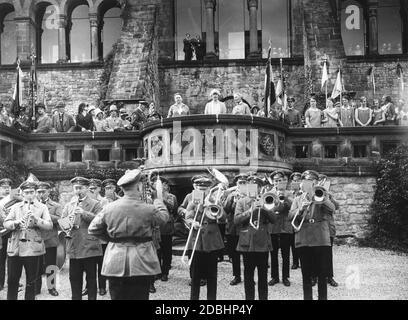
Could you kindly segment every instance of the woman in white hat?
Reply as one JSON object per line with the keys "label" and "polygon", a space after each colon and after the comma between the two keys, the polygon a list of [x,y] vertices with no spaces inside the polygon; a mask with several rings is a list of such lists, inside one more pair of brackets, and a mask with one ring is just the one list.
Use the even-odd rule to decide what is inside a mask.
{"label": "woman in white hat", "polygon": [[105,123],[104,115],[103,111],[101,109],[97,108],[94,113],[95,115],[94,120],[93,118],[94,124],[94,128],[96,132],[101,132],[105,131],[106,121]]}
{"label": "woman in white hat", "polygon": [[189,107],[183,103],[182,102],[182,96],[178,93],[177,92],[174,96],[174,99],[175,103],[171,106],[170,106],[167,118],[178,117],[182,116],[186,116],[190,114]]}
{"label": "woman in white hat", "polygon": [[123,124],[122,120],[119,116],[118,118],[118,110],[116,106],[117,105],[111,105],[109,109],[110,114],[108,118],[106,120],[105,131],[111,132],[116,131],[121,131],[125,130]]}
{"label": "woman in white hat", "polygon": [[220,93],[217,89],[213,89],[210,93],[210,98],[213,100],[206,104],[204,114],[216,114],[214,115],[221,114],[225,114],[227,113],[227,109],[224,103],[220,101],[219,102]]}

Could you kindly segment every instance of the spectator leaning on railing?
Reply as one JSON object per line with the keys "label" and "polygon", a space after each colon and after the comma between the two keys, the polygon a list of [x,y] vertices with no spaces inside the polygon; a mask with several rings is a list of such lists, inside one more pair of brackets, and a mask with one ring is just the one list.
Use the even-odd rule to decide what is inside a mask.
{"label": "spectator leaning on railing", "polygon": [[85,103],[81,103],[78,108],[78,113],[76,117],[76,127],[75,131],[82,132],[89,132],[94,131],[94,125],[92,116],[88,111],[88,107]]}
{"label": "spectator leaning on railing", "polygon": [[372,111],[368,106],[367,100],[364,96],[360,98],[360,105],[355,111],[355,116],[356,126],[361,126],[365,127],[370,125],[372,117]]}
{"label": "spectator leaning on railing", "polygon": [[340,108],[340,119],[344,127],[354,127],[355,125],[355,111],[349,102],[349,100],[348,96],[344,95],[342,98],[342,105]]}
{"label": "spectator leaning on railing", "polygon": [[2,124],[9,127],[12,125],[12,120],[9,116],[6,107],[2,106],[0,110],[0,124]]}
{"label": "spectator leaning on railing", "polygon": [[399,123],[399,125],[406,126],[408,126],[408,105],[406,104],[402,106],[401,110],[400,110],[397,118]]}
{"label": "spectator leaning on railing", "polygon": [[22,106],[21,106],[18,112],[18,114],[13,124],[15,129],[16,129],[19,131],[28,132],[26,133],[30,132],[30,126],[31,122],[29,117],[26,112],[27,107],[24,105]]}
{"label": "spectator leaning on railing", "polygon": [[385,118],[385,114],[383,110],[381,108],[379,99],[374,99],[373,102],[372,122],[372,124],[373,126],[384,125],[386,119]]}
{"label": "spectator leaning on railing", "polygon": [[213,101],[208,102],[205,107],[204,114],[208,115],[209,114],[215,114],[213,115],[221,114],[225,114],[227,113],[227,109],[224,103],[220,101],[219,102],[220,93],[218,90],[214,89],[210,92],[210,97]]}
{"label": "spectator leaning on railing", "polygon": [[311,97],[309,101],[310,105],[310,107],[306,110],[305,115],[305,120],[307,129],[308,128],[320,128],[323,121],[322,120],[322,112],[321,110],[317,108],[317,102],[315,98]]}
{"label": "spectator leaning on railing", "polygon": [[395,125],[396,118],[396,114],[394,105],[393,104],[390,96],[384,95],[382,98],[382,105],[381,107],[385,114],[386,122],[385,120],[385,125]]}
{"label": "spectator leaning on railing", "polygon": [[174,96],[174,98],[175,104],[174,104],[171,106],[170,106],[167,118],[185,116],[190,115],[189,107],[183,103],[182,102],[182,96],[178,93],[177,92]]}
{"label": "spectator leaning on railing", "polygon": [[331,99],[327,99],[326,104],[326,108],[323,112],[324,120],[325,120],[323,126],[326,127],[337,127],[338,125],[343,126],[341,122],[339,119],[338,111],[334,106],[333,100]]}
{"label": "spectator leaning on railing", "polygon": [[123,131],[125,130],[123,124],[122,119],[118,117],[118,110],[116,106],[117,105],[111,105],[109,109],[109,116],[106,120],[105,127],[105,131],[109,132],[118,131]]}
{"label": "spectator leaning on railing", "polygon": [[33,131],[33,133],[47,133],[51,132],[52,128],[52,121],[51,119],[46,112],[46,108],[44,104],[43,103],[39,103],[36,105],[36,109],[38,116],[36,120],[36,127]]}
{"label": "spectator leaning on railing", "polygon": [[147,120],[147,115],[146,117],[148,105],[149,104],[145,101],[140,101],[138,106],[136,109],[132,114],[131,119],[131,123],[135,130],[141,130],[143,126],[143,125]]}
{"label": "spectator leaning on railing", "polygon": [[95,116],[93,120],[94,124],[94,128],[96,132],[101,132],[105,131],[106,122],[104,118],[104,114],[102,110],[98,108],[94,111]]}
{"label": "spectator leaning on railing", "polygon": [[149,122],[150,121],[161,120],[163,118],[161,114],[156,110],[155,103],[153,102],[151,102],[149,106],[149,113],[147,117],[147,121]]}
{"label": "spectator leaning on railing", "polygon": [[288,106],[287,110],[284,114],[284,123],[291,127],[300,127],[302,123],[302,121],[300,113],[295,107],[295,101],[294,97],[288,97],[287,102],[288,102]]}
{"label": "spectator leaning on railing", "polygon": [[58,102],[56,106],[57,110],[57,113],[53,115],[52,120],[53,132],[73,132],[75,129],[75,122],[73,117],[69,114],[65,112],[65,103],[61,101],[59,102]]}
{"label": "spectator leaning on railing", "polygon": [[251,113],[251,111],[249,107],[242,99],[242,95],[239,93],[235,93],[234,96],[235,105],[232,111],[232,114],[237,115],[250,115]]}

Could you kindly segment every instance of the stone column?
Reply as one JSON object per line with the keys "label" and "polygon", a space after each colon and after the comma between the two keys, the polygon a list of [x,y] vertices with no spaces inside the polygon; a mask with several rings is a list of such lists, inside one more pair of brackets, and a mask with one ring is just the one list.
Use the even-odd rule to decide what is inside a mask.
{"label": "stone column", "polygon": [[369,54],[372,54],[377,55],[379,51],[378,50],[378,24],[377,17],[378,1],[376,0],[369,0],[368,15],[369,13],[369,26],[368,30],[369,34],[369,42],[368,40],[369,48]]}
{"label": "stone column", "polygon": [[96,13],[90,13],[89,16],[90,21],[91,47],[91,61],[98,61],[99,57],[98,50],[98,18]]}
{"label": "stone column", "polygon": [[104,52],[103,47],[103,32],[104,22],[105,21],[101,20],[98,25],[98,35],[97,33],[98,41],[98,59],[103,62],[103,58],[106,53],[107,55],[107,52]]}
{"label": "stone column", "polygon": [[59,63],[66,62],[67,58],[66,45],[66,24],[67,26],[66,20],[66,16],[64,15],[59,15],[58,24],[58,59],[57,63]]}
{"label": "stone column", "polygon": [[258,4],[258,0],[248,0],[249,19],[250,37],[250,49],[249,53],[248,58],[252,59],[256,59],[261,57],[261,55],[258,49],[258,43],[257,16]]}
{"label": "stone column", "polygon": [[206,18],[206,53],[205,60],[213,60],[217,58],[215,51],[214,22],[214,17],[215,7],[216,3],[215,0],[205,0]]}
{"label": "stone column", "polygon": [[22,63],[32,64],[29,57],[31,53],[32,48],[36,49],[36,30],[37,28],[35,22],[29,17],[15,17],[16,27],[17,51],[17,55]]}

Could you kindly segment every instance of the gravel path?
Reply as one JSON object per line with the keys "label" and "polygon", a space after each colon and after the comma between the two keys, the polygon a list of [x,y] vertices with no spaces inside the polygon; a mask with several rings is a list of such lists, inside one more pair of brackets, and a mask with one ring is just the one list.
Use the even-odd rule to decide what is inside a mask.
{"label": "gravel path", "polygon": [[[335,278],[340,287],[334,288],[329,286],[328,294],[329,300],[342,300],[346,299],[359,300],[404,300],[408,299],[408,256],[387,251],[343,245],[334,247],[334,268]],[[157,293],[149,295],[151,300],[178,300],[189,299],[190,289],[188,285],[188,269],[181,264],[179,256],[173,256],[172,268],[168,282],[156,281]],[[232,265],[226,261],[218,264],[218,286],[217,298],[225,300],[233,299],[244,300],[244,287],[243,283],[233,287],[228,284],[232,278]],[[301,270],[291,270],[291,287],[286,287],[281,283],[269,288],[269,300],[297,300],[302,299]],[[67,265],[65,265],[58,277],[59,300],[69,300],[71,296]],[[45,287],[45,280],[44,278],[42,292],[36,299],[41,300],[51,300],[56,298],[49,295]],[[7,286],[0,294],[0,300],[6,299]],[[202,286],[201,293],[201,298],[206,299],[206,289]],[[109,292],[105,297],[98,296],[99,300],[109,300]],[[23,290],[19,295],[19,299],[23,299]],[[314,287],[314,293],[317,298],[317,287]],[[21,283],[25,284],[22,278]]]}

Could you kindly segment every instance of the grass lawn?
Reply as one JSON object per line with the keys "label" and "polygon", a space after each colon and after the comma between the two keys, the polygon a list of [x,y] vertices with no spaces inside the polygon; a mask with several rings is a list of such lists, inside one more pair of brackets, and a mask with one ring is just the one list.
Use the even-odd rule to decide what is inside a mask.
{"label": "grass lawn", "polygon": [[[389,251],[382,251],[370,248],[362,248],[345,245],[340,246],[334,246],[334,268],[335,280],[339,283],[339,287],[335,288],[329,286],[328,295],[329,300],[342,300],[346,299],[357,300],[408,300],[408,255],[399,254]],[[182,265],[179,256],[174,256],[168,282],[156,281],[157,293],[150,295],[150,299],[159,300],[163,299],[174,300],[189,299],[190,289],[188,285],[189,275],[188,268]],[[228,262],[223,262],[218,264],[218,278],[217,299],[222,300],[237,299],[244,300],[244,287],[243,283],[233,287],[228,284],[232,278],[232,265]],[[290,280],[292,284],[287,288],[281,283],[269,288],[269,300],[298,300],[303,298],[300,269],[291,271]],[[71,295],[67,263],[61,271],[57,279],[57,288],[60,294],[59,300],[71,300]],[[56,298],[49,295],[45,285],[44,277],[42,293],[36,299],[41,300],[51,300]],[[0,300],[6,299],[7,285],[0,293]],[[206,287],[201,287],[201,299],[206,299]],[[103,297],[98,295],[98,299],[109,300],[109,293]],[[24,289],[19,295],[19,299],[24,299]],[[313,290],[317,299],[317,285]],[[24,278],[20,281],[24,285]],[[270,280],[270,274],[267,279]]]}

